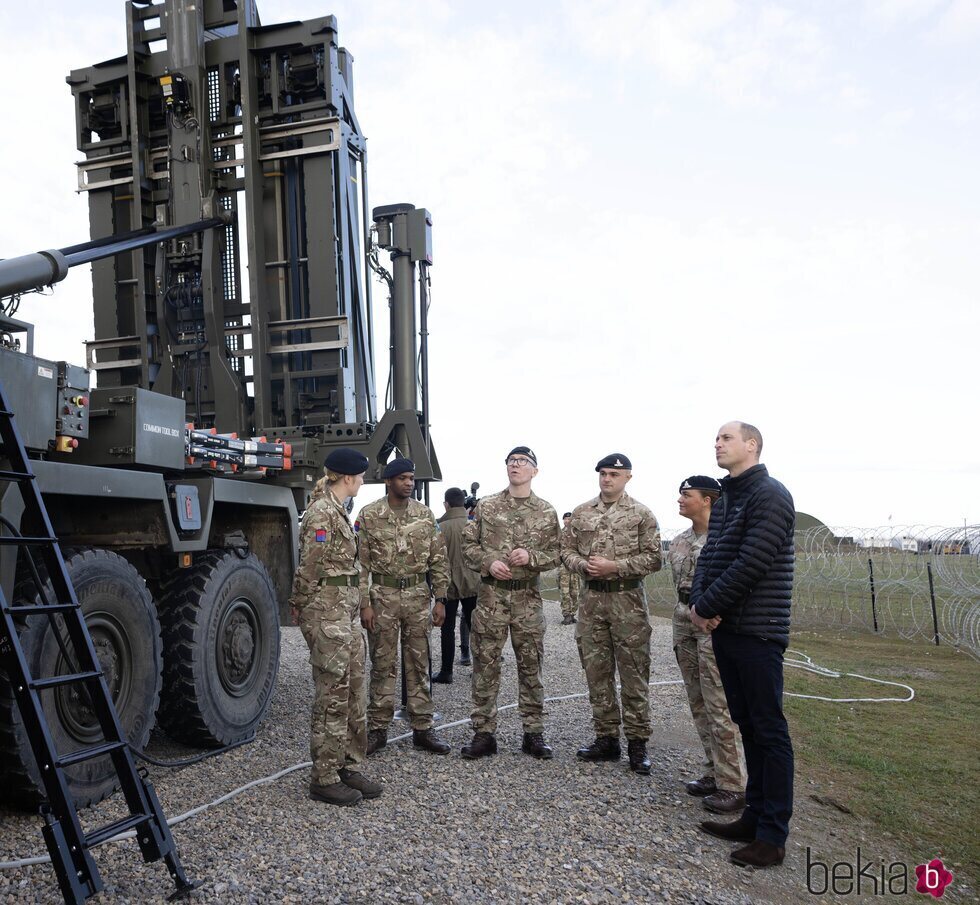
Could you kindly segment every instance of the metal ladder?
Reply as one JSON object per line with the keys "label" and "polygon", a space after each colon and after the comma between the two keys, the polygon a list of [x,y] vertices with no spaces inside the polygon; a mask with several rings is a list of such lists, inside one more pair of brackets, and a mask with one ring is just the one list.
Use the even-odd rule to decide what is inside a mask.
{"label": "metal ladder", "polygon": [[[137,771],[65,566],[64,560],[4,390],[0,383],[0,455],[10,463],[10,470],[0,470],[0,483],[16,483],[24,503],[22,525],[37,526],[38,536],[22,536],[10,522],[3,525],[12,533],[0,535],[0,545],[17,547],[36,584],[40,604],[18,605],[6,600],[0,588],[0,666],[8,675],[45,790],[47,802],[42,811],[45,821],[42,831],[65,903],[81,903],[104,888],[90,849],[132,828],[145,862],[164,859],[176,887],[175,897],[195,888],[184,873],[174,841],[154,789],[144,773]],[[105,755],[111,758],[130,815],[91,831],[83,831],[64,768]],[[104,737],[100,744],[62,755],[55,749],[39,694],[46,689],[74,685],[87,697]],[[32,677],[17,631],[16,619],[33,615],[45,615],[68,667],[68,673],[49,677]],[[48,602],[39,561],[54,592],[54,602]],[[71,644],[66,643],[55,617],[59,617]]]}

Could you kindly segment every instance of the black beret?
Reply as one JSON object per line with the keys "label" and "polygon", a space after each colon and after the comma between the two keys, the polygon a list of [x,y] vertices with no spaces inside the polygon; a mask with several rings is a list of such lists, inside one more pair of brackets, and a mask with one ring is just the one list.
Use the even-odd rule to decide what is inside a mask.
{"label": "black beret", "polygon": [[570,512],[565,512],[562,517],[563,519],[571,517],[572,513]]}
{"label": "black beret", "polygon": [[325,459],[324,467],[335,474],[348,475],[358,475],[366,472],[369,464],[368,458],[358,451],[345,447],[332,449]]}
{"label": "black beret", "polygon": [[631,470],[632,466],[630,459],[625,454],[619,453],[614,453],[605,457],[598,462],[595,469],[597,472],[603,468],[615,468]]}
{"label": "black beret", "polygon": [[414,472],[415,468],[414,464],[409,458],[399,457],[390,461],[384,468],[382,475],[383,479],[388,479],[396,477],[407,472]]}
{"label": "black beret", "polygon": [[523,456],[531,460],[532,464],[537,468],[537,458],[534,452],[527,446],[518,446],[510,451],[505,458],[505,462],[513,456]]}
{"label": "black beret", "polygon": [[709,491],[721,493],[721,485],[719,481],[709,476],[701,475],[694,475],[686,479],[679,487],[679,491],[690,490]]}

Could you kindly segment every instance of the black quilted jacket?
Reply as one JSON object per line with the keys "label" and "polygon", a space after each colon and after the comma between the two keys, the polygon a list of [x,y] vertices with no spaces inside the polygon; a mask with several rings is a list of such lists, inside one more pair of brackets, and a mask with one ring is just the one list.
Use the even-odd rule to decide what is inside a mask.
{"label": "black quilted jacket", "polygon": [[770,477],[765,466],[760,463],[734,478],[728,476],[722,480],[722,493],[712,510],[706,542],[698,560],[690,597],[691,603],[701,617],[721,616],[722,621],[715,630],[755,635],[777,642],[784,648],[788,645],[794,562],[795,507],[791,495],[781,483]]}

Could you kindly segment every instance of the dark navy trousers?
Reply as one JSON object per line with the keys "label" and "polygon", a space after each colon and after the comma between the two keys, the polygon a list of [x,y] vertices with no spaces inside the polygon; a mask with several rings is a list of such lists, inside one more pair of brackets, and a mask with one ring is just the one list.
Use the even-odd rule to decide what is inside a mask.
{"label": "dark navy trousers", "polygon": [[760,637],[715,630],[712,634],[713,647],[731,716],[741,732],[747,771],[745,819],[756,823],[756,839],[784,847],[788,833],[793,801],[794,756],[787,723],[782,710],[783,682],[783,646]]}

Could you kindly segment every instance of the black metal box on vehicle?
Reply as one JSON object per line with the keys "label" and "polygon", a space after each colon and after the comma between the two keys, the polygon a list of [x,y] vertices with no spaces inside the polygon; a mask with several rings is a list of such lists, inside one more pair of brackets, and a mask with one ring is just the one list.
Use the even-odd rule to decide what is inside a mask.
{"label": "black metal box on vehicle", "polygon": [[130,465],[169,470],[182,470],[185,463],[185,404],[183,400],[135,387],[95,388],[90,394],[89,439],[81,442],[71,457],[74,462],[92,465]]}
{"label": "black metal box on vehicle", "polygon": [[55,437],[55,414],[58,389],[58,376],[57,363],[0,347],[0,372],[3,376],[3,385],[8,398],[16,413],[17,426],[25,446],[30,449],[46,450]]}

